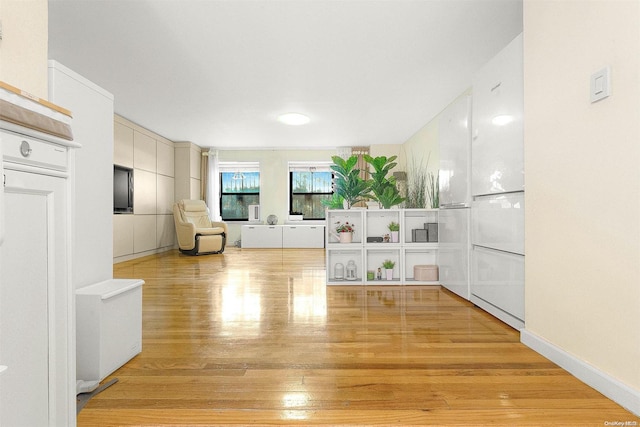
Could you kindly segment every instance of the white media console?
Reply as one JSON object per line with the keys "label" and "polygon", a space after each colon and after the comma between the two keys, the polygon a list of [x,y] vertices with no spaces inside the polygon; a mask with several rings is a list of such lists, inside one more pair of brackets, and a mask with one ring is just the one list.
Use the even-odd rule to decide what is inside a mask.
{"label": "white media console", "polygon": [[320,224],[315,225],[301,224],[268,225],[260,224],[250,224],[242,226],[241,233],[241,244],[242,248],[325,248],[325,226]]}

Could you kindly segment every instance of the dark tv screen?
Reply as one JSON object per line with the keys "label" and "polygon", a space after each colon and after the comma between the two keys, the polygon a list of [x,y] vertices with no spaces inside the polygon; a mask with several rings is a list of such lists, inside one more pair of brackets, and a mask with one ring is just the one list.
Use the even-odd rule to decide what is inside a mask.
{"label": "dark tv screen", "polygon": [[133,213],[133,171],[134,170],[118,166],[114,166],[113,187],[114,185],[114,213]]}

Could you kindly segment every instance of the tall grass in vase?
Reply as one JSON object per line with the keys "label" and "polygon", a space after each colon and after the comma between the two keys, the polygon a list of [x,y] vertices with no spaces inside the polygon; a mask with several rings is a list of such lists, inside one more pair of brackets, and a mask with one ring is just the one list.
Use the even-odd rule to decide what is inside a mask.
{"label": "tall grass in vase", "polygon": [[404,208],[427,208],[427,178],[426,165],[423,165],[422,159],[418,164],[413,157],[411,164],[408,168],[407,175],[407,193]]}
{"label": "tall grass in vase", "polygon": [[428,197],[430,202],[430,207],[434,209],[439,208],[439,170],[437,174],[430,172],[428,173],[427,188]]}

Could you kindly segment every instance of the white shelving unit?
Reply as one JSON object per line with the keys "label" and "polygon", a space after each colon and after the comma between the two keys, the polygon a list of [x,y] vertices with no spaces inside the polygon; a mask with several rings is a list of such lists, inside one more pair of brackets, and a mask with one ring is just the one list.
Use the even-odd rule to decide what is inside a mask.
{"label": "white shelving unit", "polygon": [[[340,285],[362,284],[371,285],[438,285],[439,281],[420,281],[414,279],[414,265],[438,265],[438,241],[429,241],[426,224],[435,224],[435,231],[430,240],[437,239],[438,210],[428,209],[352,209],[350,210],[328,210],[326,229],[326,257],[327,285]],[[356,280],[336,279],[336,264],[341,263],[345,268],[350,260],[353,260],[357,268]],[[335,229],[338,222],[343,223],[348,222],[355,227],[352,243],[340,243]],[[400,224],[400,229],[398,242],[385,239],[385,235],[390,235],[388,224],[393,221]],[[386,280],[382,262],[388,259],[395,262],[392,280]],[[378,279],[378,268],[381,269],[382,279]],[[411,232],[415,229],[424,230],[417,233]],[[373,271],[373,279],[367,275]]]}

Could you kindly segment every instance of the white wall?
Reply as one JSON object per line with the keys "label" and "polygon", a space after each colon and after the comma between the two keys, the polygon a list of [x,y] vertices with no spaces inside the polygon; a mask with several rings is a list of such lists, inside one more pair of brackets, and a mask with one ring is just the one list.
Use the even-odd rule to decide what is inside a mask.
{"label": "white wall", "polygon": [[[405,171],[409,173],[413,167],[422,167],[427,169],[427,173],[432,173],[436,178],[439,173],[440,158],[439,143],[439,127],[438,123],[442,113],[448,106],[444,106],[441,112],[413,135],[401,146],[398,157],[398,165],[397,170]],[[471,93],[471,89],[467,89],[451,102],[455,102]]]}
{"label": "white wall", "polygon": [[0,18],[2,22],[3,37],[0,41],[0,80],[43,99],[47,99],[48,24],[48,5],[47,0],[0,0]]}
{"label": "white wall", "polygon": [[426,167],[428,172],[437,173],[439,166],[438,123],[438,117],[435,117],[407,140],[403,145],[398,158],[399,164],[399,170],[410,171],[413,166],[421,166]]}
{"label": "white wall", "polygon": [[[640,208],[640,34],[640,1],[546,1],[526,0],[524,10],[524,36],[526,216],[526,330],[634,389],[640,390]],[[590,75],[605,66],[611,66],[613,95],[592,105],[589,98]]]}
{"label": "white wall", "polygon": [[[331,161],[331,156],[336,155],[336,150],[219,150],[220,162],[229,161],[256,161],[260,163],[261,181],[260,203],[261,207],[261,220],[265,222],[268,215],[275,214],[278,218],[280,224],[284,223],[288,216],[289,195],[288,190],[289,181],[288,170],[288,161]],[[242,223],[230,223],[228,241],[231,244],[240,238],[240,228]]]}
{"label": "white wall", "polygon": [[112,170],[113,154],[113,95],[55,61],[51,61],[49,71],[49,96],[51,101],[72,111],[73,115],[72,129],[75,141],[81,144],[82,148],[74,151],[75,163],[74,196],[75,200],[73,248],[73,282],[76,289],[112,278],[113,237],[113,225],[111,212],[113,205],[113,174]]}

